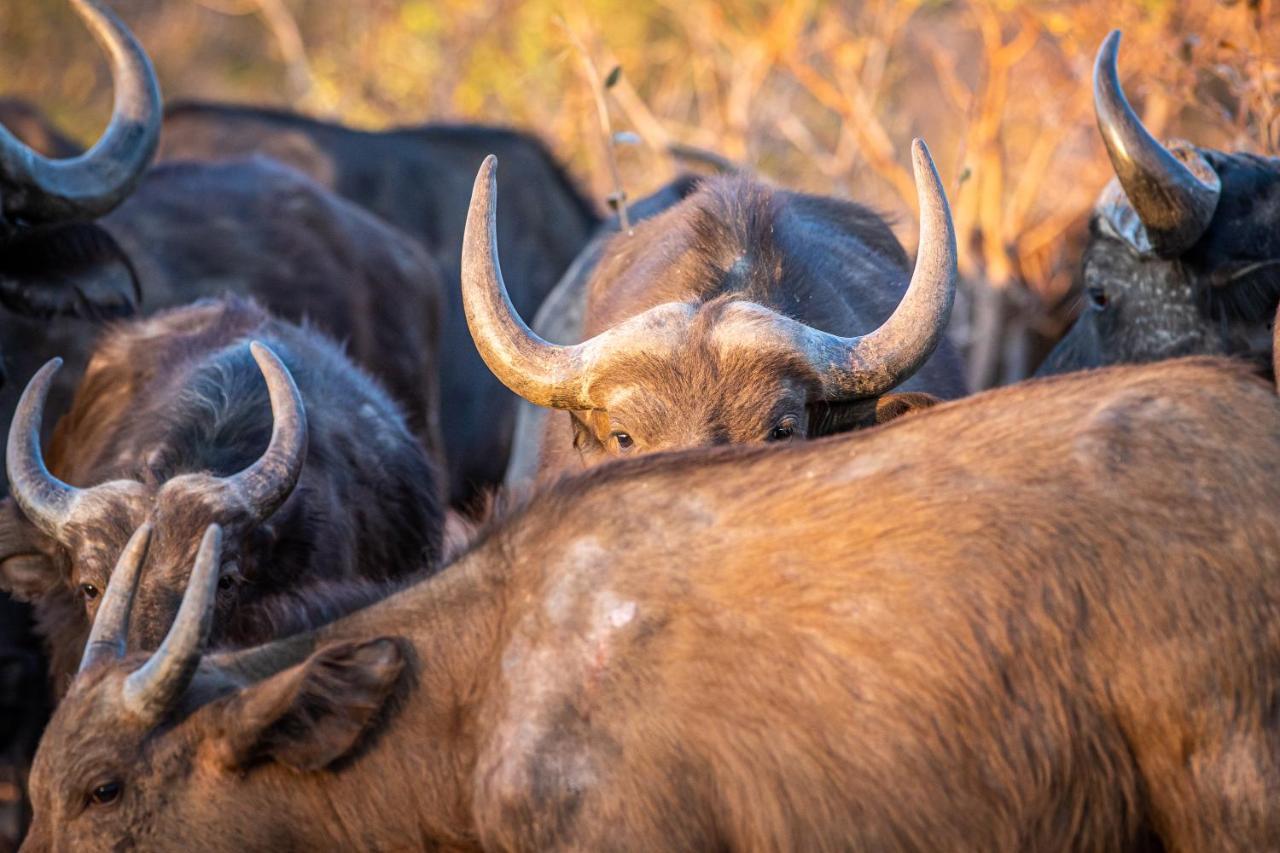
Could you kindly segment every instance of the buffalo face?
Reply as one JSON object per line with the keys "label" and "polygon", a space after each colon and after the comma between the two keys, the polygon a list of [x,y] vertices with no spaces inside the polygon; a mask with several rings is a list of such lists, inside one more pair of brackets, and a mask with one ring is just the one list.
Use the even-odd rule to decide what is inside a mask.
{"label": "buffalo face", "polygon": [[145,527],[149,531],[145,573],[137,591],[131,639],[140,648],[154,648],[171,623],[205,528],[216,523],[226,533],[221,547],[217,599],[224,626],[259,569],[254,557],[273,546],[270,519],[296,487],[306,456],[307,426],[302,400],[287,369],[269,349],[255,342],[250,348],[265,378],[273,415],[272,434],[264,454],[248,468],[228,476],[199,472],[164,478],[162,453],[146,461],[147,471],[140,480],[122,479],[78,489],[54,477],[44,465],[39,439],[44,402],[58,366],[56,359],[36,374],[25,392],[14,418],[7,449],[7,466],[14,500],[32,531],[22,538],[41,542],[28,550],[45,555],[45,560],[5,561],[5,585],[22,599],[41,601],[49,597],[77,600],[85,613],[84,626],[93,621],[112,579],[113,567],[135,533]]}
{"label": "buffalo face", "polygon": [[587,462],[635,452],[806,437],[874,419],[892,409],[876,402],[922,366],[944,335],[957,281],[955,238],[945,194],[927,149],[917,140],[912,150],[921,214],[920,249],[909,287],[895,311],[880,327],[864,335],[844,337],[819,330],[764,305],[728,296],[699,303],[665,302],[629,318],[582,343],[566,346],[551,344],[534,334],[517,314],[507,293],[497,252],[495,158],[486,159],[477,177],[463,247],[463,302],[472,337],[489,367],[511,390],[538,405],[572,411],[576,445]]}
{"label": "buffalo face", "polygon": [[[234,802],[249,774],[318,771],[351,752],[392,691],[405,664],[399,645],[389,637],[337,644],[257,663],[269,673],[264,680],[240,689],[217,667],[200,664],[215,615],[223,552],[222,530],[213,524],[203,534],[173,623],[155,653],[127,656],[142,566],[157,543],[148,524],[135,531],[112,571],[113,581],[97,613],[76,677],[45,732],[30,775],[34,821],[23,850],[201,849],[231,850],[312,847],[332,839],[333,828],[303,817],[307,804],[294,796],[256,801],[257,814],[228,821],[228,797]],[[298,843],[310,833],[312,844]]]}
{"label": "buffalo face", "polygon": [[1099,125],[1117,175],[1100,196],[1091,224],[1091,237],[1083,259],[1084,306],[1080,317],[1040,370],[1041,375],[1118,363],[1150,361],[1191,354],[1227,354],[1265,357],[1270,348],[1268,327],[1280,295],[1280,161],[1244,154],[1227,154],[1176,142],[1166,148],[1147,134],[1119,88],[1116,66],[1119,32],[1105,41],[1095,65],[1095,103]]}

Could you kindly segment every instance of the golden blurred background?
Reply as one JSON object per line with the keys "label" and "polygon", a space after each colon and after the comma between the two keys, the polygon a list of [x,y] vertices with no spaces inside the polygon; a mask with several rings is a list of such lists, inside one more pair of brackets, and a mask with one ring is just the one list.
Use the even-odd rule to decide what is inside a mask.
{"label": "golden blurred background", "polygon": [[[1112,173],[1093,125],[1090,78],[1094,53],[1107,30],[1124,30],[1119,66],[1128,94],[1153,132],[1220,148],[1280,154],[1280,0],[1091,0],[1023,3],[980,0],[790,0],[781,3],[744,0],[429,0],[110,0],[155,60],[167,100],[206,99],[283,107],[369,129],[431,121],[482,121],[517,125],[541,135],[600,203],[614,190],[585,58],[602,78],[620,66],[618,81],[604,94],[616,140],[613,146],[627,197],[639,198],[675,174],[667,146],[677,142],[717,152],[784,186],[854,198],[892,216],[904,244],[914,244],[914,196],[907,145],[914,135],[928,140],[949,189],[961,243],[965,286],[953,325],[977,388],[1022,377],[1070,317],[1072,284],[1091,204]],[[63,0],[8,0],[0,26],[0,95],[26,98],[80,139],[92,139],[110,112],[110,80],[103,58]]]}

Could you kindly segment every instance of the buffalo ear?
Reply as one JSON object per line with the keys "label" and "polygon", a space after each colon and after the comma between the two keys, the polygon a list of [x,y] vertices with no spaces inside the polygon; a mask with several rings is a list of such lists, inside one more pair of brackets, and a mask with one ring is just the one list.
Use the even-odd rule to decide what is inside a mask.
{"label": "buffalo ear", "polygon": [[258,761],[275,761],[301,772],[320,770],[350,752],[376,713],[383,707],[405,663],[400,647],[389,637],[370,641],[339,643],[320,649],[305,661],[241,691],[222,711],[222,744],[224,764],[243,769]]}
{"label": "buffalo ear", "polygon": [[846,402],[810,404],[810,436],[815,437],[844,432],[849,430],[870,428],[931,407],[943,401],[939,398],[926,393],[914,392],[888,393],[876,398],[865,398]]}
{"label": "buffalo ear", "polygon": [[907,415],[935,406],[943,401],[939,398],[930,394],[918,392],[904,392],[895,394],[886,394],[877,399],[875,413],[875,424],[881,424],[886,423]]}
{"label": "buffalo ear", "polygon": [[11,497],[0,500],[0,590],[8,593],[19,601],[34,602],[44,597],[58,580],[55,564],[47,552],[48,544],[43,536],[22,514]]}
{"label": "buffalo ear", "polygon": [[91,320],[109,319],[134,315],[142,301],[139,277],[127,254],[107,231],[94,223],[81,222],[25,229],[0,247],[0,303],[16,314],[36,318],[68,316]]}

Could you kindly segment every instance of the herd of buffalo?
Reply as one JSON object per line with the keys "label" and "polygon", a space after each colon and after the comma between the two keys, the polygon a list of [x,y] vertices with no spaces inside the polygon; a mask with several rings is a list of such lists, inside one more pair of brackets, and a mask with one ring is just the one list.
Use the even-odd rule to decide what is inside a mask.
{"label": "herd of buffalo", "polygon": [[0,529],[0,850],[806,849],[811,850],[1280,850],[1280,412],[1271,328],[1280,299],[1280,160],[1156,141],[1127,102],[1117,75],[1119,31],[1101,45],[1093,75],[1096,116],[1116,177],[1098,199],[1083,260],[1084,311],[1032,381],[970,396],[947,330],[957,283],[957,248],[947,198],[925,144],[912,144],[921,240],[913,262],[882,218],[852,201],[782,190],[741,169],[681,178],[632,206],[629,225],[599,214],[534,135],[496,127],[429,125],[372,134],[283,112],[203,104],[164,106],[151,62],[124,24],[97,0],[70,0],[111,59],[114,115],[95,145],[84,151],[23,102],[0,101],[0,434],[7,434]]}

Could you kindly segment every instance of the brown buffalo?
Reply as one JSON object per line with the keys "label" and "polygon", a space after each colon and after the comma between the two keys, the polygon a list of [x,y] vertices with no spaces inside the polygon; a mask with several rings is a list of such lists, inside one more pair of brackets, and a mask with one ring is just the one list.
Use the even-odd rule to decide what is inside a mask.
{"label": "brown buffalo", "polygon": [[921,247],[914,272],[908,274],[907,257],[882,219],[851,203],[775,190],[741,174],[707,179],[675,205],[611,239],[585,274],[584,342],[568,345],[547,343],[527,327],[507,296],[497,250],[496,160],[487,160],[476,180],[463,253],[463,297],[471,332],[490,369],[515,392],[537,405],[570,411],[568,419],[549,421],[540,461],[543,475],[636,452],[816,436],[876,422],[877,400],[896,387],[948,397],[963,393],[958,357],[944,336],[957,279],[955,239],[945,195],[927,150],[919,141],[912,147],[921,212]]}
{"label": "brown buffalo", "polygon": [[77,680],[45,734],[32,774],[36,823],[24,849],[686,849],[1267,850],[1280,841],[1280,628],[1279,403],[1274,388],[1237,363],[1204,358],[1061,377],[985,393],[869,431],[770,450],[748,447],[648,456],[562,481],[495,528],[445,572],[319,630],[250,650],[202,658],[226,535],[209,528],[178,618],[158,654],[125,654],[126,625],[147,542],[138,537],[113,577]]}
{"label": "brown buffalo", "polygon": [[353,578],[386,579],[432,564],[440,552],[443,519],[439,475],[387,393],[317,331],[276,320],[253,303],[233,299],[207,301],[114,328],[100,341],[67,415],[59,422],[46,465],[39,440],[44,407],[58,361],[39,371],[19,402],[5,455],[14,499],[23,515],[0,530],[4,551],[18,555],[0,565],[0,584],[35,605],[56,676],[71,675],[114,563],[132,534],[144,524],[155,531],[130,637],[136,644],[154,649],[173,618],[197,543],[208,523],[220,523],[228,535],[221,566],[218,636],[231,643],[260,642],[276,635],[277,626],[265,616],[279,599],[304,598],[316,583]]}

